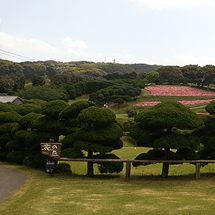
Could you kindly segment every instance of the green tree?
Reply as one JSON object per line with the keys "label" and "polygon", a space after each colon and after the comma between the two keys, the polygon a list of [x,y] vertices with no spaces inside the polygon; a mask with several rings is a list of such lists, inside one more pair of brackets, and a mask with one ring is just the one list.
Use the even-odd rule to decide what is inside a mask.
{"label": "green tree", "polygon": [[23,76],[21,77],[12,77],[14,81],[14,89],[12,90],[16,91],[19,90],[24,89],[26,81],[25,77]]}
{"label": "green tree", "polygon": [[124,102],[124,100],[120,98],[118,98],[114,100],[114,104],[115,102],[118,106],[118,110],[120,108],[121,104],[125,103]]}
{"label": "green tree", "polygon": [[90,101],[91,101],[95,103],[98,107],[102,107],[105,102],[105,98],[102,93],[96,94],[98,93],[92,93],[91,95],[90,93],[89,100]]}
{"label": "green tree", "polygon": [[160,68],[156,71],[159,73],[159,80],[162,82],[168,81],[170,85],[171,84],[183,82],[183,78],[184,78],[182,73],[180,69],[180,68],[173,66],[164,66]]}
{"label": "green tree", "polygon": [[203,72],[201,67],[197,65],[187,65],[181,68],[180,69],[184,77],[184,82],[187,83],[194,83],[196,84],[200,82],[198,81],[201,81],[203,77]]}
{"label": "green tree", "polygon": [[21,98],[29,100],[32,99],[37,99],[41,100],[48,101],[48,102],[54,100],[61,100],[68,101],[68,97],[67,92],[64,87],[64,90],[60,88],[51,88],[51,86],[38,86],[36,87],[32,87],[26,88],[22,90],[21,90],[17,93]]}
{"label": "green tree", "polygon": [[155,81],[159,79],[159,73],[154,71],[155,72],[150,72],[146,73],[146,78],[149,83],[155,83]]}
{"label": "green tree", "polygon": [[79,130],[81,126],[81,123],[79,119],[77,118],[80,112],[85,109],[91,106],[95,106],[96,105],[92,102],[88,101],[77,101],[79,102],[75,102],[70,105],[63,110],[61,112],[59,115],[59,119],[63,122],[66,127],[70,129],[70,130],[69,134],[65,136],[65,138],[61,140],[62,146],[62,156],[73,158],[79,158],[84,157],[83,153],[78,149],[73,147],[73,146],[75,139],[77,130]]}
{"label": "green tree", "polygon": [[13,79],[11,77],[7,76],[0,76],[0,93],[8,93],[8,92],[13,90],[14,88],[14,84],[15,84]]}
{"label": "green tree", "polygon": [[[177,129],[193,129],[203,124],[201,117],[196,114],[188,108],[178,102],[169,100],[165,100],[148,110],[144,110],[139,113],[135,118],[137,125],[133,127],[131,131],[131,135],[137,142],[139,146],[151,147],[155,149],[153,152],[151,151],[138,157],[135,159],[138,159],[142,156],[142,158],[154,158],[154,156],[160,156],[155,159],[162,159],[166,160],[171,159],[182,159],[184,157],[178,158],[175,153],[170,151],[170,149],[185,150],[194,150],[199,143],[199,139],[194,135],[186,135],[182,133]],[[167,177],[169,169],[169,164],[164,162],[162,172],[162,177]]]}
{"label": "green tree", "polygon": [[36,74],[36,76],[35,74],[32,78],[32,85],[35,86],[41,86],[45,85],[45,83],[44,76],[40,76]]}
{"label": "green tree", "polygon": [[[59,119],[61,119],[64,123],[66,126],[70,128],[70,133],[74,133],[80,126],[80,122],[77,119],[77,118],[79,114],[82,110],[87,108],[91,106],[95,106],[95,103],[94,103],[90,101],[77,101],[79,102],[75,102],[70,105],[62,110],[59,115]],[[71,147],[73,146],[71,145],[70,145]],[[71,143],[72,145],[72,140]]]}
{"label": "green tree", "polygon": [[[200,139],[202,145],[201,149],[198,153],[200,157],[200,159],[209,160],[214,160],[215,158],[215,117],[214,115],[210,116],[209,114],[204,122],[204,125],[199,127],[194,130],[194,134],[196,134]],[[206,165],[205,163],[204,165]]]}
{"label": "green tree", "polygon": [[10,68],[9,74],[10,72],[9,76],[14,77],[15,77],[19,78],[24,76],[24,69],[22,65],[18,63],[13,63]]}
{"label": "green tree", "polygon": [[212,83],[215,77],[215,66],[211,65],[207,65],[202,68],[203,70],[203,76],[205,81],[207,85],[207,89],[209,90],[209,86],[211,82]]}
{"label": "green tree", "polygon": [[27,80],[33,79],[32,78],[33,76],[37,74],[37,75],[42,76],[44,76],[45,75],[47,70],[46,71],[46,66],[42,64],[38,64],[34,63],[29,64],[23,63],[22,65],[24,68],[24,74]]}
{"label": "green tree", "polygon": [[[26,115],[19,120],[19,125],[12,129],[13,139],[6,146],[10,151],[8,159],[12,160],[19,156],[19,163],[23,164],[33,168],[40,168],[38,169],[44,168],[45,164],[46,156],[41,155],[41,150],[40,143],[47,142],[52,139],[56,142],[58,142],[59,135],[67,135],[70,131],[58,118],[59,113],[69,105],[64,101],[56,100],[49,102],[43,104],[41,112],[44,114],[30,113]],[[22,154],[20,151],[21,148]]]}
{"label": "green tree", "polygon": [[[106,158],[111,157],[117,159],[117,155],[109,154],[112,150],[122,148],[123,144],[120,138],[123,134],[121,128],[117,125],[115,120],[117,116],[110,109],[94,107],[90,107],[85,109],[78,115],[78,119],[84,124],[76,133],[76,139],[73,145],[74,147],[84,151],[88,152],[87,158],[94,158],[93,153],[97,153],[96,158]],[[120,172],[123,168],[122,164],[117,164],[113,165],[106,163],[100,163],[99,166],[100,171],[104,173],[113,172]],[[88,161],[88,175],[93,177],[93,163]]]}
{"label": "green tree", "polygon": [[[8,146],[8,143],[12,141],[13,139],[13,135],[12,130],[18,126],[18,121],[22,118],[19,114],[14,111],[9,111],[7,112],[0,112],[0,159],[1,161],[5,161],[7,160],[7,156],[11,151]],[[21,151],[23,148],[24,147],[20,147]]]}

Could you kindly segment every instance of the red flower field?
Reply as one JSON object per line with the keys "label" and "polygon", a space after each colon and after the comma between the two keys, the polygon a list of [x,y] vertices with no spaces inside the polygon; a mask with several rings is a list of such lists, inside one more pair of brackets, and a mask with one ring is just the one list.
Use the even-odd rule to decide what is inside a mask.
{"label": "red flower field", "polygon": [[[156,87],[146,87],[145,89],[149,91],[150,91],[150,96],[203,96],[215,96],[215,93],[211,92],[208,92],[204,90],[188,87],[170,86],[160,86]],[[177,101],[184,105],[202,104],[206,103],[210,103],[210,102],[215,99],[210,99],[206,100],[200,100],[182,101]],[[147,106],[153,106],[161,102],[159,101],[155,101],[151,102],[143,102],[133,105],[136,106],[142,107]]]}
{"label": "red flower field", "polygon": [[145,89],[151,92],[150,95],[153,96],[215,96],[215,93],[211,92],[208,92],[204,90],[189,87],[171,86],[159,86],[157,87],[146,87]]}
{"label": "red flower field", "polygon": [[[200,104],[205,103],[209,103],[214,99],[211,99],[207,100],[200,100],[184,101],[177,101],[184,105]],[[143,106],[141,107],[148,106],[153,106],[161,102],[159,101],[155,101],[153,102],[143,102],[133,105],[135,106],[139,106],[139,107]]]}

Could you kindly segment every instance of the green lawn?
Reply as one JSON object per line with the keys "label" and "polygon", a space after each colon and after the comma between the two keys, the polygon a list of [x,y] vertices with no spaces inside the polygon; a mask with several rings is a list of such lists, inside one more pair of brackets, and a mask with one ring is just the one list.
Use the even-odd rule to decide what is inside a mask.
{"label": "green lawn", "polygon": [[[107,174],[101,175],[95,169],[95,178],[89,178],[86,175],[86,163],[82,162],[69,162],[73,171],[73,175],[56,175],[51,177],[43,172],[26,168],[22,166],[17,166],[0,163],[0,165],[28,174],[26,182],[21,189],[13,192],[13,196],[7,198],[5,203],[0,206],[0,214],[3,215],[51,215],[92,215],[148,215],[210,215],[214,214],[215,208],[215,165],[211,164],[201,169],[201,177],[199,181],[195,180],[195,166],[190,164],[174,165],[170,166],[170,177],[166,179],[162,179],[159,175],[161,171],[161,164],[136,167],[131,167],[131,180],[125,180],[125,169],[122,173],[116,174]],[[122,159],[132,159],[142,152],[146,152],[148,149],[138,147],[136,151],[134,147],[128,146],[114,152]]]}

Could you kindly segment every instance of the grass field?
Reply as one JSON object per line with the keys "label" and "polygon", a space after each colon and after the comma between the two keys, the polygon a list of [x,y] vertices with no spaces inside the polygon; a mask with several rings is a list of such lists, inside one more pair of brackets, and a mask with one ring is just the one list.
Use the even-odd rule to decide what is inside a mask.
{"label": "grass field", "polygon": [[[56,174],[53,178],[41,171],[29,169],[22,166],[17,166],[0,163],[3,166],[27,174],[27,178],[26,182],[21,189],[15,191],[11,197],[7,198],[4,204],[0,205],[0,214],[3,215],[60,215],[118,215],[204,215],[210,215],[214,214],[215,208],[215,166],[211,164],[201,169],[201,177],[199,181],[195,180],[195,166],[190,164],[174,165],[170,167],[170,177],[166,179],[162,179],[159,175],[161,171],[161,164],[136,167],[131,167],[131,180],[125,180],[125,170],[118,174],[100,174],[95,169],[95,178],[89,178],[86,175],[86,163],[82,162],[69,162],[73,171],[73,175],[64,175]],[[147,150],[143,148],[137,148],[137,150],[132,146],[128,146],[114,152],[121,158],[133,159],[138,154]]]}

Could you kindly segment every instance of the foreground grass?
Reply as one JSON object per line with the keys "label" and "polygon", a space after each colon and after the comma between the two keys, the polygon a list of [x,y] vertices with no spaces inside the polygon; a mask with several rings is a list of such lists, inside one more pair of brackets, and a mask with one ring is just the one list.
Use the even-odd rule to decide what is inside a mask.
{"label": "foreground grass", "polygon": [[174,177],[164,180],[158,177],[134,177],[130,181],[126,181],[122,178],[118,176],[97,176],[93,179],[82,176],[69,176],[57,175],[54,177],[50,177],[37,171],[33,172],[19,167],[15,167],[20,171],[28,174],[28,179],[26,183],[20,190],[15,192],[13,196],[7,199],[6,203],[0,205],[0,215],[14,215],[19,214],[28,215],[49,214],[56,215],[60,214],[67,215],[89,215],[93,214],[104,215],[143,215],[164,215],[168,214],[181,215],[209,215],[214,214],[215,206],[215,198],[214,175],[208,176],[196,182],[192,177]]}
{"label": "foreground grass", "polygon": [[[51,177],[41,171],[29,169],[25,167],[9,165],[4,163],[0,163],[3,166],[27,174],[27,178],[26,182],[21,189],[15,191],[11,197],[7,198],[5,203],[0,206],[0,215],[19,215],[17,214],[27,215],[49,214],[56,215],[60,214],[65,215],[89,215],[93,214],[104,215],[170,215],[209,215],[214,214],[215,206],[215,187],[214,183],[215,179],[215,166],[211,164],[201,169],[201,180],[195,181],[195,166],[190,164],[174,165],[170,166],[170,177],[166,179],[162,179],[159,175],[161,171],[161,164],[152,165],[148,166],[132,167],[131,172],[131,180],[124,180],[125,170],[118,174],[103,175],[99,174],[95,167],[95,178],[90,178],[86,177],[86,163],[82,162],[69,162],[73,171],[73,175],[55,175],[55,177]],[[129,147],[128,146],[114,152],[123,159],[132,159],[140,153],[149,149]]]}

